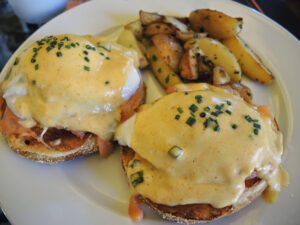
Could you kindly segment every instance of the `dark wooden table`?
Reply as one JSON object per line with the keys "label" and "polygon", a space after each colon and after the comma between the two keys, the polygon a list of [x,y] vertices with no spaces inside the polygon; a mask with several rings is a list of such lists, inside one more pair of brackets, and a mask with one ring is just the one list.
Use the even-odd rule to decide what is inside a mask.
{"label": "dark wooden table", "polygon": [[[280,24],[289,31],[296,37],[300,40],[300,0],[274,0],[270,1],[262,0],[234,0],[240,3],[257,10],[263,13],[274,20]],[[0,0],[0,71],[10,56],[27,37],[39,27],[35,25],[29,25],[29,31],[25,33],[18,18],[16,17],[8,3],[7,0]],[[0,225],[9,225],[8,221],[0,209]],[[70,2],[69,6],[79,1],[69,0]]]}

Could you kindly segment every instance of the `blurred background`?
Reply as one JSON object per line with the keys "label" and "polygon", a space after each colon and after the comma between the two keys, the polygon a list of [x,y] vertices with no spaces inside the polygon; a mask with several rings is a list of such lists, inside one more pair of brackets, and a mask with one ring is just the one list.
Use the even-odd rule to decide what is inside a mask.
{"label": "blurred background", "polygon": [[[0,0],[0,71],[14,51],[22,44],[24,40],[42,25],[52,18],[66,10],[74,7],[87,1],[88,0]],[[270,1],[262,0],[234,0],[266,15],[276,21],[293,34],[296,38],[300,39],[300,0],[274,0]],[[10,224],[0,208],[0,225],[10,225]]]}

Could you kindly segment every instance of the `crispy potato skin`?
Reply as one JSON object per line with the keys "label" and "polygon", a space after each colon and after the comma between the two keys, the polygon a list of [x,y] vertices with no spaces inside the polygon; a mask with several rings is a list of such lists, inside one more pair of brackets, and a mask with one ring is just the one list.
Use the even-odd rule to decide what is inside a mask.
{"label": "crispy potato skin", "polygon": [[221,12],[213,10],[207,9],[199,9],[192,12],[189,17],[189,20],[193,29],[197,32],[202,31],[208,32],[209,36],[220,40],[232,37],[236,35],[241,31],[242,27],[242,19],[238,18],[234,18],[227,15]]}
{"label": "crispy potato skin", "polygon": [[152,37],[152,41],[158,52],[158,53],[163,59],[171,68],[174,72],[178,72],[178,70],[179,62],[183,53],[183,51],[182,47],[179,43],[173,36],[165,34],[159,34]]}
{"label": "crispy potato skin", "polygon": [[210,61],[216,66],[219,66],[223,68],[229,74],[231,81],[238,82],[242,81],[241,80],[241,69],[239,64],[236,58],[222,43],[217,40],[211,38],[203,37],[205,38],[192,39],[189,41],[185,43],[185,48],[194,48],[198,49],[200,54],[203,53],[206,58]]}
{"label": "crispy potato skin", "polygon": [[175,28],[172,26],[168,24],[162,23],[152,23],[144,28],[144,35],[150,37],[151,37],[158,34],[171,34],[175,33]]}
{"label": "crispy potato skin", "polygon": [[179,77],[171,68],[160,55],[158,51],[155,46],[152,46],[147,49],[147,54],[146,54],[151,66],[153,72],[156,77],[162,86],[165,88],[181,83],[181,79]]}
{"label": "crispy potato skin", "polygon": [[250,78],[263,84],[267,84],[271,83],[274,79],[274,78],[271,72],[264,66],[259,58],[255,54],[245,43],[242,39],[237,36],[235,36],[228,39],[224,40],[223,39],[223,44],[232,52],[239,61],[241,66],[242,72],[247,76]]}
{"label": "crispy potato skin", "polygon": [[193,52],[192,49],[187,49],[189,50],[186,50],[181,59],[179,67],[180,72],[180,76],[185,79],[190,80],[195,80],[199,78],[197,67],[198,67],[197,62],[196,56]]}

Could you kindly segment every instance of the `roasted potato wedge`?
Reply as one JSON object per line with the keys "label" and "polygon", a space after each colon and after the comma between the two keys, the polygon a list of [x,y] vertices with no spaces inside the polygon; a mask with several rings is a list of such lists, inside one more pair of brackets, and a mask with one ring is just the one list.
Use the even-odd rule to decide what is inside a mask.
{"label": "roasted potato wedge", "polygon": [[223,39],[223,44],[232,52],[239,61],[241,66],[242,71],[246,76],[263,84],[267,84],[273,81],[274,78],[272,74],[269,70],[269,69],[265,67],[260,59],[247,45],[242,39],[237,36],[235,36],[228,39],[224,40]]}
{"label": "roasted potato wedge", "polygon": [[198,68],[197,57],[195,53],[194,53],[192,49],[189,49],[185,51],[181,59],[179,67],[180,72],[180,76],[185,79],[190,80],[194,80],[198,79]]}
{"label": "roasted potato wedge", "polygon": [[171,68],[173,71],[178,72],[178,70],[179,62],[183,53],[183,50],[181,46],[176,39],[172,36],[164,34],[159,34],[152,37],[152,41],[154,45],[158,51],[158,53],[163,59]]}
{"label": "roasted potato wedge", "polygon": [[164,23],[152,23],[144,28],[144,32],[145,36],[151,37],[158,34],[171,34],[175,33],[175,28],[172,26],[168,24]]}
{"label": "roasted potato wedge", "polygon": [[243,22],[241,18],[234,18],[227,15],[221,12],[213,10],[207,9],[199,9],[192,12],[189,17],[189,20],[192,27],[196,32],[206,32],[208,33],[210,37],[215,38],[220,40],[232,37],[236,35],[241,31]]}
{"label": "roasted potato wedge", "polygon": [[148,64],[147,58],[146,58],[141,49],[139,43],[131,30],[125,29],[123,29],[118,38],[117,43],[118,43],[126,47],[136,50],[138,54],[139,58],[139,66],[141,69],[146,67]]}
{"label": "roasted potato wedge", "polygon": [[176,85],[177,84],[182,83],[180,78],[179,77],[170,67],[160,55],[158,51],[155,46],[152,46],[147,49],[147,57],[149,60],[152,70],[152,71],[158,80],[164,88],[165,88]]}
{"label": "roasted potato wedge", "polygon": [[225,70],[229,75],[232,81],[236,82],[240,82],[241,80],[241,69],[239,64],[237,60],[233,54],[220,42],[214,39],[205,37],[207,38],[205,38],[193,39],[185,43],[185,48],[196,48],[196,50],[198,50],[201,55],[203,55],[215,65],[224,68]]}
{"label": "roasted potato wedge", "polygon": [[130,30],[131,30],[137,39],[140,40],[142,38],[143,34],[143,32],[142,25],[140,20],[136,20],[124,26],[125,29]]}

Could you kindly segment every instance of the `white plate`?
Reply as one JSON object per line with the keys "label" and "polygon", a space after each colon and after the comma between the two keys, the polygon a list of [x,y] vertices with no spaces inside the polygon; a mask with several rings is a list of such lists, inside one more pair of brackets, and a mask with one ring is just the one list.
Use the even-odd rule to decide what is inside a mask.
{"label": "white plate", "polygon": [[[277,24],[267,18],[245,7],[234,2],[223,0],[170,0],[166,1],[158,0],[143,1],[139,0],[112,0],[108,1],[95,1],[89,2],[64,13],[48,23],[31,36],[17,51],[2,72],[6,73],[16,54],[29,44],[45,35],[65,33],[90,34],[95,34],[112,27],[124,24],[136,18],[140,9],[175,15],[187,15],[193,9],[207,7],[217,9],[233,16],[244,17],[244,28],[241,35],[264,60],[274,73],[276,77],[276,83],[266,87],[247,81],[255,93],[255,102],[270,105],[277,117],[284,135],[285,146],[288,153],[284,164],[290,175],[291,182],[288,188],[283,191],[277,203],[269,206],[260,199],[235,215],[221,220],[214,224],[300,224],[300,179],[298,174],[300,170],[300,152],[297,148],[300,144],[300,139],[296,137],[300,132],[300,99],[298,82],[300,83],[299,73],[300,45],[298,40]],[[2,140],[0,146],[0,199],[1,205],[10,221],[15,225],[37,225],[70,224],[74,225],[87,224],[132,224],[127,215],[127,207],[129,195],[129,190],[120,163],[118,150],[107,159],[101,159],[96,155],[86,158],[52,166],[35,163],[20,157],[8,148]],[[166,224],[152,212],[147,210],[143,224]],[[295,115],[294,122],[291,114]]]}

